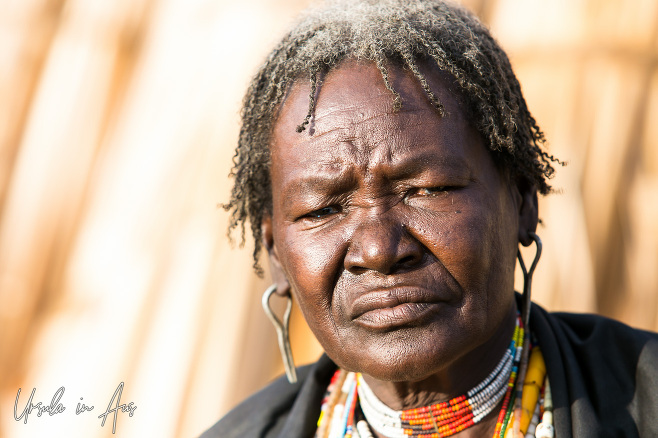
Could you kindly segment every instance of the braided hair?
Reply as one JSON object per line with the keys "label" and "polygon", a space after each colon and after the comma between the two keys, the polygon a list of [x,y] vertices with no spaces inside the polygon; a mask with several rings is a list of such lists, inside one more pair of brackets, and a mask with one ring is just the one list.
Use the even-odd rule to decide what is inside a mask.
{"label": "braided hair", "polygon": [[554,173],[553,164],[561,162],[543,150],[544,136],[528,109],[517,80],[506,55],[484,26],[467,10],[442,0],[339,0],[307,12],[298,23],[279,43],[269,55],[251,82],[244,99],[241,114],[242,123],[231,176],[235,179],[230,201],[223,207],[230,212],[229,233],[240,225],[243,245],[245,240],[245,227],[248,219],[254,239],[254,268],[261,275],[258,259],[261,249],[261,220],[272,210],[269,143],[278,108],[293,83],[304,80],[310,82],[308,112],[297,128],[298,133],[305,130],[314,111],[316,95],[321,77],[347,59],[369,60],[376,65],[391,96],[396,111],[404,104],[389,80],[388,67],[394,65],[411,70],[440,116],[445,114],[443,106],[418,68],[419,62],[430,62],[453,77],[463,97],[466,112],[492,152],[494,161],[513,177],[534,185],[541,194],[547,194],[552,190],[547,181]]}

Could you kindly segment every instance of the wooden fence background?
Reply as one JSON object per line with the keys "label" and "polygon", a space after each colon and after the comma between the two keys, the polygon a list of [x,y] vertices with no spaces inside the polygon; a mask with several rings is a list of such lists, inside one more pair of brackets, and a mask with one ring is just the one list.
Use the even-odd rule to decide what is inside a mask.
{"label": "wooden fence background", "polygon": [[[187,437],[198,435],[237,402],[282,371],[274,335],[259,306],[260,295],[268,283],[250,272],[250,250],[231,249],[225,237],[227,216],[217,205],[228,198],[228,172],[237,133],[239,102],[251,74],[306,0],[0,0],[0,436]],[[469,0],[464,3],[481,16],[510,55],[532,111],[547,134],[552,152],[569,163],[552,182],[560,192],[539,201],[545,251],[534,282],[535,300],[550,309],[602,313],[646,329],[658,329],[658,0]],[[30,415],[28,423],[13,418],[18,387],[22,389],[19,413],[35,387],[34,403],[48,404],[60,386],[66,387],[61,401],[68,410],[53,417]],[[293,347],[298,363],[311,362],[320,352],[297,312],[293,324]],[[114,436],[111,416],[102,428],[100,416],[120,383],[124,382],[121,403],[136,403],[135,416],[119,413]],[[92,412],[74,415],[77,402],[96,406]]]}

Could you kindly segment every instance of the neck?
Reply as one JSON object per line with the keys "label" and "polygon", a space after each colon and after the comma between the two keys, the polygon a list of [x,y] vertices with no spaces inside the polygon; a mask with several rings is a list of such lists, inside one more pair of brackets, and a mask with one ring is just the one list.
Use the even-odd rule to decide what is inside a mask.
{"label": "neck", "polygon": [[[516,311],[515,305],[486,343],[481,345],[430,376],[419,381],[407,382],[395,382],[381,381],[364,374],[363,378],[376,396],[386,405],[395,410],[404,410],[442,402],[464,394],[484,380],[498,364],[508,347],[515,329]],[[495,413],[493,419],[495,424]]]}

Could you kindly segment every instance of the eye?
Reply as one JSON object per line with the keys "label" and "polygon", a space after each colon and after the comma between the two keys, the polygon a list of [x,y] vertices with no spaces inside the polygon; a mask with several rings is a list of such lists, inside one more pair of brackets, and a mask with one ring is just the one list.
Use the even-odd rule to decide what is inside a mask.
{"label": "eye", "polygon": [[436,187],[429,187],[415,188],[410,191],[408,196],[419,196],[421,197],[434,196],[451,190],[455,187],[449,186],[438,186]]}
{"label": "eye", "polygon": [[328,206],[312,211],[300,217],[303,219],[322,219],[335,214],[340,213],[340,208],[336,206]]}

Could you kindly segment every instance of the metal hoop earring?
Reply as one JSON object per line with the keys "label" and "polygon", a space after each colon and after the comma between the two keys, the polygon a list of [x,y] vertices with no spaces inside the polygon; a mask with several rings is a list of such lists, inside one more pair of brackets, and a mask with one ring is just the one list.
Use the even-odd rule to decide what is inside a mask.
{"label": "metal hoop earring", "polygon": [[266,289],[262,297],[262,305],[265,312],[275,327],[279,346],[284,365],[286,375],[288,380],[291,384],[297,382],[297,376],[291,349],[288,329],[292,306],[292,296],[287,296],[287,306],[283,316],[283,322],[276,316],[270,307],[269,302],[270,296],[277,290],[276,283]]}
{"label": "metal hoop earring", "polygon": [[542,241],[534,232],[528,231],[529,236],[532,238],[536,245],[536,254],[529,270],[527,270],[519,248],[517,251],[517,256],[523,273],[524,281],[522,300],[522,310],[521,310],[524,327],[528,327],[529,322],[531,299],[531,287],[532,277],[541,255],[542,249]]}

